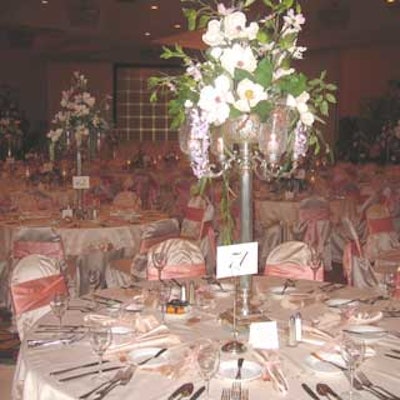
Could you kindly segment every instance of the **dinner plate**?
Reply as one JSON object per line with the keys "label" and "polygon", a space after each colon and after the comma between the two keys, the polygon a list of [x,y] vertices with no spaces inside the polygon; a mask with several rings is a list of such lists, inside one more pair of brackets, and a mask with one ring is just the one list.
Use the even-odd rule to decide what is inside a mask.
{"label": "dinner plate", "polygon": [[[241,381],[250,381],[259,378],[262,374],[262,367],[257,363],[252,361],[244,360],[241,370]],[[237,360],[230,360],[221,362],[217,375],[219,378],[223,378],[235,380],[238,368],[238,364]]]}
{"label": "dinner plate", "polygon": [[371,343],[379,341],[383,337],[387,335],[387,331],[380,327],[372,325],[348,325],[344,330],[344,332],[351,336],[354,340],[362,340],[366,343]]}
{"label": "dinner plate", "polygon": [[356,300],[352,301],[352,299],[346,298],[335,298],[333,299],[329,299],[325,301],[325,303],[328,307],[335,308],[339,308],[350,305],[352,306],[356,306],[360,303]]}
{"label": "dinner plate", "polygon": [[[145,348],[137,349],[132,351],[128,354],[128,358],[132,363],[137,364],[150,358],[155,356],[162,348],[156,347],[149,347]],[[155,367],[164,365],[169,362],[168,352],[164,352],[159,356],[148,361],[145,365]]]}
{"label": "dinner plate", "polygon": [[[295,292],[297,288],[293,287],[288,287],[284,290],[284,287],[285,286],[274,286],[276,287],[271,287],[269,290],[273,295],[278,296],[282,296],[286,294],[291,294]],[[282,294],[282,293],[283,289],[284,291],[284,294]]]}
{"label": "dinner plate", "polygon": [[[328,374],[333,375],[342,373],[342,370],[332,365],[327,362],[320,360],[312,355],[309,355],[305,360],[305,365],[310,369],[317,373],[324,374]],[[321,352],[320,356],[325,359],[331,361],[335,363],[339,366],[345,367],[345,365],[341,355],[337,354],[323,353]]]}

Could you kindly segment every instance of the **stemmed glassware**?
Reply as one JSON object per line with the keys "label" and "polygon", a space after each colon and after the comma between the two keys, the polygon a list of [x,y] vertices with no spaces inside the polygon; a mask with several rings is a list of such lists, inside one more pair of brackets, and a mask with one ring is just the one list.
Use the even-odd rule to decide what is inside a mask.
{"label": "stemmed glassware", "polygon": [[88,330],[89,338],[91,346],[94,352],[99,358],[99,368],[97,376],[97,380],[103,380],[103,372],[102,368],[103,360],[103,355],[110,345],[112,341],[112,332],[110,326],[100,325],[90,325]]}
{"label": "stemmed glassware", "polygon": [[211,341],[205,341],[200,343],[198,348],[197,355],[197,364],[199,368],[201,374],[206,383],[206,391],[207,399],[210,399],[209,392],[210,385],[210,381],[217,371],[219,367],[220,359],[219,343]]}
{"label": "stemmed glassware", "polygon": [[59,327],[61,330],[62,324],[62,319],[68,307],[68,297],[66,294],[62,293],[56,293],[50,302],[50,306],[52,311],[59,321]]}
{"label": "stemmed glassware", "polygon": [[363,360],[365,356],[365,345],[364,341],[360,340],[355,340],[347,335],[343,335],[340,345],[341,347],[341,353],[342,357],[345,362],[349,372],[350,381],[350,385],[349,390],[341,394],[341,398],[344,400],[357,400],[362,398],[358,393],[354,391],[354,379],[356,368],[360,365]]}
{"label": "stemmed glassware", "polygon": [[309,245],[310,253],[310,269],[312,270],[313,276],[313,280],[315,281],[316,279],[318,270],[322,267],[322,256],[318,249],[311,245]]}
{"label": "stemmed glassware", "polygon": [[157,269],[158,275],[158,279],[161,283],[162,279],[161,278],[163,269],[166,265],[167,261],[167,256],[165,252],[161,250],[162,251],[157,251],[152,253],[152,259],[154,267]]}
{"label": "stemmed glassware", "polygon": [[162,319],[162,323],[165,323],[165,318],[167,302],[169,301],[171,294],[171,286],[167,285],[160,285],[159,290],[159,300],[161,309]]}
{"label": "stemmed glassware", "polygon": [[94,297],[94,293],[98,286],[99,286],[100,280],[100,271],[97,269],[89,269],[88,274],[89,291],[91,299],[92,299],[92,308],[95,309],[97,304],[96,303]]}

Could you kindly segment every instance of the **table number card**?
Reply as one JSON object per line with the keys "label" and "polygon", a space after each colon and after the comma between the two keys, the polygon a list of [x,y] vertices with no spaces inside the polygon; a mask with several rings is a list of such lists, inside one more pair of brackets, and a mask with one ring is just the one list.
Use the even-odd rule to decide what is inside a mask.
{"label": "table number card", "polygon": [[90,177],[88,176],[73,176],[73,189],[89,189],[90,187]]}
{"label": "table number card", "polygon": [[247,242],[249,243],[244,243],[226,246],[217,246],[217,255],[216,276],[218,279],[230,277],[254,274],[258,272],[258,242]]}
{"label": "table number card", "polygon": [[254,348],[261,349],[279,349],[279,342],[277,325],[277,321],[268,321],[266,322],[255,322],[250,324],[249,340],[249,344]]}

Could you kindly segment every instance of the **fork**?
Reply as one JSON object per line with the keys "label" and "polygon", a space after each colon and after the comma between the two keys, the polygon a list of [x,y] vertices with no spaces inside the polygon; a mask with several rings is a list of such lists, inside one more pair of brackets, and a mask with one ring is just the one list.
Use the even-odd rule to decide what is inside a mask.
{"label": "fork", "polygon": [[381,386],[373,384],[371,380],[361,371],[357,371],[357,375],[363,385],[373,390],[380,391],[391,397],[394,400],[400,400],[400,397],[397,396]]}
{"label": "fork", "polygon": [[240,382],[233,382],[232,385],[230,393],[230,400],[241,400],[241,395],[242,391],[241,384]]}
{"label": "fork", "polygon": [[242,389],[240,400],[249,400],[249,390],[247,389]]}
{"label": "fork", "polygon": [[222,391],[221,395],[221,399],[219,400],[230,400],[230,389],[224,388]]}

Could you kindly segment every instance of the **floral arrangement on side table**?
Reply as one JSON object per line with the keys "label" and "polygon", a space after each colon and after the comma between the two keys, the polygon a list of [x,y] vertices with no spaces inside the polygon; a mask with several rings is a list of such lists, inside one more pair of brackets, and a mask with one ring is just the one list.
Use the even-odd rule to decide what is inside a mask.
{"label": "floral arrangement on side table", "polygon": [[70,146],[72,140],[75,140],[76,146],[80,147],[84,139],[95,133],[97,139],[109,129],[109,124],[105,116],[110,108],[109,102],[112,97],[106,96],[102,102],[98,105],[94,96],[92,96],[88,90],[88,81],[86,77],[79,72],[74,72],[70,88],[62,92],[61,104],[61,110],[57,112],[52,122],[53,128],[48,132],[47,136],[50,140],[50,158],[54,161],[54,153],[56,144],[66,147]]}
{"label": "floral arrangement on side table", "polygon": [[[187,129],[188,135],[181,149],[189,155],[194,174],[199,178],[212,177],[215,164],[208,151],[214,152],[216,136],[220,135],[226,124],[234,120],[245,121],[238,124],[246,124],[247,120],[255,119],[254,126],[272,125],[270,119],[282,105],[290,110],[290,118],[284,133],[288,138],[284,140],[277,135],[269,138],[275,142],[261,144],[260,140],[253,140],[270,163],[295,165],[311,145],[317,153],[322,135],[316,123],[324,123],[323,118],[328,115],[329,104],[337,102],[333,93],[336,89],[335,85],[325,82],[325,71],[317,79],[310,79],[291,66],[292,60],[302,60],[306,48],[298,45],[298,36],[305,21],[299,4],[294,0],[231,0],[229,9],[221,1],[215,10],[202,0],[180,0],[185,5],[190,5],[183,10],[189,22],[189,29],[207,28],[201,39],[208,47],[202,54],[203,60],[191,57],[178,45],[171,49],[165,47],[161,57],[165,59],[180,59],[186,71],[178,76],[158,76],[150,78],[149,86],[154,90],[150,99],[156,102],[159,92],[170,91],[172,98],[169,102],[169,113],[172,118],[172,128]],[[233,144],[238,142],[232,133],[230,139],[219,143],[219,157],[229,157],[234,150]],[[246,14],[253,6],[261,4],[267,13],[254,21],[248,23]],[[282,147],[280,153],[271,153],[278,145]],[[230,183],[224,172],[225,186]]]}

